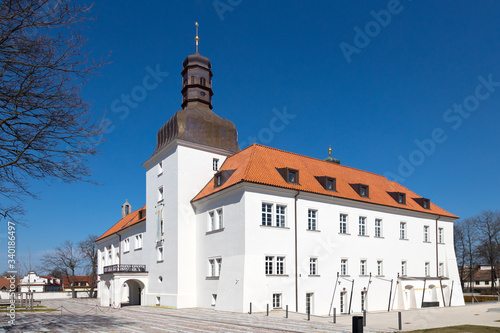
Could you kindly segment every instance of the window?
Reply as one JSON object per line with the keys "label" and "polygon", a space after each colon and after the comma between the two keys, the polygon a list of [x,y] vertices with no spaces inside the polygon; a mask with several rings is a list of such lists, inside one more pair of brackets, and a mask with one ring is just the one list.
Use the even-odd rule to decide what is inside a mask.
{"label": "window", "polygon": [[296,170],[292,170],[288,169],[288,174],[287,179],[289,183],[298,183],[298,171]]}
{"label": "window", "polygon": [[213,158],[213,171],[218,171],[218,165],[219,159],[215,158]]}
{"label": "window", "polygon": [[217,269],[217,276],[220,276],[221,270],[222,258],[218,258],[216,259]]}
{"label": "window", "polygon": [[215,186],[217,187],[221,185],[222,183],[222,177],[221,173],[219,173],[215,175]]}
{"label": "window", "polygon": [[475,285],[480,285],[480,281],[475,281]]}
{"label": "window", "polygon": [[163,247],[158,247],[157,250],[157,261],[163,261],[164,259]]}
{"label": "window", "polygon": [[158,188],[158,201],[162,201],[164,199],[163,190],[163,186],[162,186]]}
{"label": "window", "polygon": [[266,256],[265,261],[265,274],[268,275],[272,275],[273,273],[273,265],[274,257],[270,256]]}
{"label": "window", "polygon": [[424,209],[430,209],[430,199],[425,199],[425,197],[422,201],[422,205]]}
{"label": "window", "polygon": [[200,80],[200,84],[204,86],[206,85],[206,79],[203,77],[201,77]]}
{"label": "window", "polygon": [[217,211],[218,223],[218,229],[222,229],[223,227],[223,213],[222,209],[218,209]]}
{"label": "window", "polygon": [[341,264],[340,275],[348,275],[348,260],[346,259],[341,259]]}
{"label": "window", "polygon": [[222,262],[222,258],[212,258],[208,260],[209,265],[208,268],[208,277],[219,277],[220,275]]}
{"label": "window", "polygon": [[216,264],[215,259],[209,259],[209,275],[207,276],[214,277],[216,276]]}
{"label": "window", "polygon": [[216,305],[217,295],[218,294],[212,294],[211,305],[211,306],[215,306]]}
{"label": "window", "polygon": [[281,308],[281,300],[282,294],[273,294],[273,308],[276,309]]}
{"label": "window", "polygon": [[378,276],[382,276],[383,274],[383,262],[382,260],[378,260],[377,263],[377,274]]}
{"label": "window", "polygon": [[276,205],[276,226],[279,227],[285,227],[285,211],[286,207],[281,205]]}
{"label": "window", "polygon": [[430,276],[430,264],[431,263],[427,262],[425,264],[425,271],[424,269],[425,276]]}
{"label": "window", "polygon": [[429,242],[429,226],[424,226],[423,233],[423,241],[425,242]]}
{"label": "window", "polygon": [[361,260],[360,263],[360,275],[367,275],[367,264],[366,260]]}
{"label": "window", "polygon": [[346,297],[347,293],[345,292],[341,292],[340,301],[340,313],[346,313]]}
{"label": "window", "polygon": [[142,248],[142,234],[140,234],[135,236],[135,249],[139,249]]}
{"label": "window", "polygon": [[340,214],[340,229],[339,233],[344,234],[348,233],[347,232],[347,214]]}
{"label": "window", "polygon": [[194,76],[191,76],[191,84],[194,84]]}
{"label": "window", "polygon": [[128,215],[130,213],[129,210],[130,206],[128,205],[126,205],[125,208],[125,215]]}
{"label": "window", "polygon": [[284,273],[284,257],[277,257],[276,260],[276,274],[281,275],[285,274]]}
{"label": "window", "polygon": [[439,244],[443,244],[444,242],[443,228],[438,228],[438,242]]}
{"label": "window", "polygon": [[272,224],[272,204],[268,204],[264,203],[262,205],[262,225],[267,226],[271,226]]}
{"label": "window", "polygon": [[163,173],[162,162],[159,162],[158,167],[158,175],[161,175]]}
{"label": "window", "polygon": [[407,274],[407,263],[406,261],[402,261],[401,264],[401,274],[402,276],[406,276]]}
{"label": "window", "polygon": [[317,230],[317,211],[315,210],[309,209],[308,212],[308,230]]}
{"label": "window", "polygon": [[444,265],[443,263],[439,263],[438,270],[438,276],[444,276]]}
{"label": "window", "polygon": [[366,217],[359,217],[359,235],[363,235],[362,236],[366,235]]}
{"label": "window", "polygon": [[265,259],[265,274],[268,275],[284,275],[285,273],[285,257],[281,256],[273,257],[275,256],[266,256]]}
{"label": "window", "polygon": [[400,222],[400,239],[407,239],[406,236],[407,238],[406,229],[406,223],[404,222]]}
{"label": "window", "polygon": [[318,275],[317,266],[317,258],[310,258],[310,270],[309,275]]}
{"label": "window", "polygon": [[211,231],[216,229],[215,220],[215,215],[213,211],[209,212],[209,231]]}
{"label": "window", "polygon": [[123,244],[124,250],[124,252],[126,252],[130,251],[130,239],[128,238],[127,237],[124,241],[124,246]]}
{"label": "window", "polygon": [[369,186],[367,185],[362,184],[358,184],[359,186],[359,193],[361,197],[369,197]]}
{"label": "window", "polygon": [[398,193],[397,195],[399,205],[400,204],[406,204],[406,194],[404,193]]}
{"label": "window", "polygon": [[[267,226],[286,227],[286,206],[282,205],[275,205],[267,203],[262,203],[262,226]],[[273,205],[275,207],[273,212]],[[273,214],[274,212],[274,220],[273,218]],[[273,225],[273,221],[275,221],[274,223]]]}
{"label": "window", "polygon": [[161,216],[160,221],[160,229],[162,238],[163,240],[164,232],[164,223],[163,216]]}
{"label": "window", "polygon": [[375,237],[382,237],[382,220],[380,219],[375,219]]}
{"label": "window", "polygon": [[326,189],[332,191],[336,191],[336,180],[335,178],[331,178],[327,177],[326,180]]}

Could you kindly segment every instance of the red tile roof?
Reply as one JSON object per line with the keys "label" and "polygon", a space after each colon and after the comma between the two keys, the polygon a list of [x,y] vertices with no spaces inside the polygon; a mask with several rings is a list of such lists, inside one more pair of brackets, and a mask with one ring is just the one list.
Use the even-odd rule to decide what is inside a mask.
{"label": "red tile roof", "polygon": [[127,215],[119,221],[108,230],[101,236],[95,241],[97,241],[101,240],[118,232],[127,228],[140,222],[145,221],[146,217],[144,213],[140,219],[139,218],[139,211],[144,210],[145,213],[146,204],[143,207]]}
{"label": "red tile roof", "polygon": [[[86,286],[90,286],[92,282],[92,280],[91,276],[75,276],[74,278],[74,282],[86,282]],[[63,278],[63,287],[66,288],[70,288],[70,284],[69,282],[72,278],[71,276],[69,281],[65,275]],[[97,277],[94,282],[94,285],[98,284],[97,283]],[[75,287],[81,287],[83,286],[75,285]]]}
{"label": "red tile roof", "polygon": [[[423,208],[418,201],[422,197],[399,184],[389,180],[383,176],[353,168],[305,156],[268,147],[257,144],[253,145],[227,158],[222,166],[220,171],[229,170],[234,171],[228,179],[220,186],[214,187],[213,179],[200,191],[192,201],[197,201],[241,182],[255,183],[341,198],[410,210],[455,218],[459,218],[431,202],[430,209]],[[277,169],[288,168],[299,170],[299,185],[286,182]],[[326,190],[316,178],[324,176],[336,178],[336,192]],[[351,185],[362,184],[369,185],[369,198],[361,197]],[[406,194],[406,204],[399,204],[390,193],[399,192]]]}

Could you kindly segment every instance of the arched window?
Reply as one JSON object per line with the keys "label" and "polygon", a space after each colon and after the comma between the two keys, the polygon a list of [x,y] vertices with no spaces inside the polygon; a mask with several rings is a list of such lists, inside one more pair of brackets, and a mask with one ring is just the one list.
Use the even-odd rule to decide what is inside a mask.
{"label": "arched window", "polygon": [[191,76],[191,84],[194,84],[194,76]]}
{"label": "arched window", "polygon": [[204,86],[206,85],[206,79],[202,77],[200,79],[200,84]]}

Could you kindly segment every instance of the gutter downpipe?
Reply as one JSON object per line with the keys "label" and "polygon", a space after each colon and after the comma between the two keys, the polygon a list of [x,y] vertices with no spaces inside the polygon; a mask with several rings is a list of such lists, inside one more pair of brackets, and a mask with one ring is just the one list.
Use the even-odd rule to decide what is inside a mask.
{"label": "gutter downpipe", "polygon": [[297,191],[297,193],[294,197],[294,203],[295,223],[294,227],[295,231],[295,294],[296,308],[296,312],[298,312],[298,256],[297,241],[298,237],[297,224],[297,198],[301,191]]}

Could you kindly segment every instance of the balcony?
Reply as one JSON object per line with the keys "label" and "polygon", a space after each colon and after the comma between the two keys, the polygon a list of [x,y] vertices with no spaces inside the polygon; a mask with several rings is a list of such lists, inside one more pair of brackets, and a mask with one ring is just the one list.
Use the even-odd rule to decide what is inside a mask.
{"label": "balcony", "polygon": [[142,265],[122,264],[116,264],[114,265],[105,266],[104,269],[104,273],[119,273],[117,272],[133,273],[146,272],[146,265]]}

